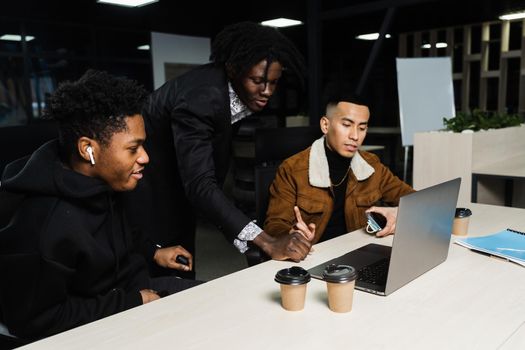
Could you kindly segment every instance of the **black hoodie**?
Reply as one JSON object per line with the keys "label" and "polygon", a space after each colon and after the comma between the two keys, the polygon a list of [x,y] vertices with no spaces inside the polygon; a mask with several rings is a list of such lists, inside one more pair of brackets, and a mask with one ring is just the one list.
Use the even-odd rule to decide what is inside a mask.
{"label": "black hoodie", "polygon": [[65,167],[59,159],[56,139],[45,144],[30,156],[16,161],[7,166],[2,176],[0,190],[20,194],[24,196],[8,226],[0,229],[0,310],[2,319],[12,334],[28,339],[36,339],[66,330],[142,304],[140,290],[148,287],[149,281],[144,258],[134,249],[144,241],[132,234],[126,225],[117,194],[102,180],[86,176]]}

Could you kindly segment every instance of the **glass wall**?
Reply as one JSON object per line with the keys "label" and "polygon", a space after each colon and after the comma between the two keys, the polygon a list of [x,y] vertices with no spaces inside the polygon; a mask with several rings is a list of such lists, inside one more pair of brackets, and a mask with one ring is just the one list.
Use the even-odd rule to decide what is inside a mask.
{"label": "glass wall", "polygon": [[149,90],[153,87],[152,78],[151,59],[149,50],[150,32],[97,27],[64,23],[25,21],[13,21],[2,19],[0,23],[0,126],[27,124],[41,119],[46,105],[46,99],[62,81],[76,80],[89,68],[105,70],[112,74],[124,76],[137,80]]}
{"label": "glass wall", "polygon": [[[456,109],[465,112],[476,109],[505,113],[525,115],[525,73],[523,62],[525,62],[525,49],[524,32],[525,20],[520,19],[511,21],[497,21],[431,30],[424,32],[402,33],[404,47],[400,43],[399,50],[404,57],[416,57],[451,56],[453,67],[454,91]],[[446,42],[446,46],[435,51],[422,49],[421,54],[417,52],[417,38],[421,37],[423,44],[432,47],[432,36],[437,38],[437,43]]]}

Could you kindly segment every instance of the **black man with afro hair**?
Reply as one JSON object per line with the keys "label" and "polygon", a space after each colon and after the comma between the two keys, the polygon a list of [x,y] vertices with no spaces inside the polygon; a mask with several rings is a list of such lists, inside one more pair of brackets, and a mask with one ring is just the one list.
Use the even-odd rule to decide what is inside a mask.
{"label": "black man with afro hair", "polygon": [[[192,266],[192,255],[180,246],[159,248],[141,232],[130,229],[123,210],[121,194],[135,188],[149,159],[143,146],[146,136],[141,109],[147,95],[146,91],[134,81],[109,75],[108,73],[90,70],[76,82],[63,82],[49,99],[46,116],[57,121],[59,126],[59,138],[45,143],[31,155],[9,163],[2,174],[0,190],[22,197],[8,225],[0,229],[0,320],[14,336],[30,341],[58,333],[145,303],[159,299],[161,295],[174,293],[200,283],[173,277],[150,278],[146,259],[173,269],[189,270]],[[178,255],[184,255],[189,261],[188,267],[175,262]]]}

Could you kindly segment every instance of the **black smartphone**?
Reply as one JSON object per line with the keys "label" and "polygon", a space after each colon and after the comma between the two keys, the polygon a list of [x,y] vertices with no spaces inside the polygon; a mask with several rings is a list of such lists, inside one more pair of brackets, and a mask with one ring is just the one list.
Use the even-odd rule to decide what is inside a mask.
{"label": "black smartphone", "polygon": [[378,213],[374,212],[368,212],[366,213],[368,226],[370,227],[370,233],[381,231],[385,226],[387,221],[385,217],[382,215]]}
{"label": "black smartphone", "polygon": [[189,261],[185,256],[181,255],[177,255],[175,261],[180,264],[184,265],[189,266]]}

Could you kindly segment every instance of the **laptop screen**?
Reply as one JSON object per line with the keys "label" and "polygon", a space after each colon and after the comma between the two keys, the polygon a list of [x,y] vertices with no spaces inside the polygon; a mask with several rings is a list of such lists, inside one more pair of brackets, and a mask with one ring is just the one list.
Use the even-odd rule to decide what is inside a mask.
{"label": "laptop screen", "polygon": [[[330,263],[352,265],[360,272],[355,288],[378,294],[387,295],[446,260],[448,253],[451,237],[451,231],[461,180],[457,178],[401,197],[397,216],[396,227],[392,248],[375,244],[370,244],[352,251],[344,255],[319,265],[309,270],[313,278],[322,278],[322,271]],[[390,259],[385,267],[386,283],[378,271],[377,283],[373,284],[364,280],[363,271],[382,264],[384,258]]]}

